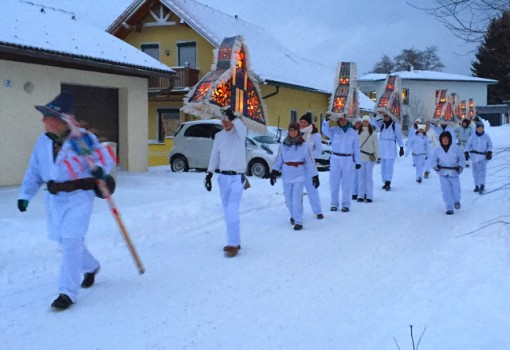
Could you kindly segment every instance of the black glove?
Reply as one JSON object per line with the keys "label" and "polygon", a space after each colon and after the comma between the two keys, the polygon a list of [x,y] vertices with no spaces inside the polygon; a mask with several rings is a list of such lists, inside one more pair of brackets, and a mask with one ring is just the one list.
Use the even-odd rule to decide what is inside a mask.
{"label": "black glove", "polygon": [[[105,175],[103,179],[105,183],[107,189],[110,196],[115,192],[116,187],[116,183],[114,178],[110,175]],[[97,181],[94,187],[95,196],[101,199],[104,199],[104,197],[97,183]]]}
{"label": "black glove", "polygon": [[459,174],[462,173],[463,169],[461,166],[457,166],[456,168],[458,168],[456,170]]}
{"label": "black glove", "polygon": [[357,170],[361,168],[361,164],[356,164],[355,167],[356,171]]}
{"label": "black glove", "polygon": [[211,179],[212,179],[213,174],[208,172],[205,178],[205,187],[207,191],[211,191],[212,187]]}
{"label": "black glove", "polygon": [[402,147],[400,147],[399,154],[399,155],[401,158],[404,154],[404,148]]}
{"label": "black glove", "polygon": [[320,185],[320,183],[318,175],[316,175],[312,177],[312,183],[314,187],[314,188],[318,188]]}
{"label": "black glove", "polygon": [[440,165],[436,165],[435,167],[434,165],[434,170],[438,172],[439,171],[440,171],[442,167]]}
{"label": "black glove", "polygon": [[280,171],[279,173],[277,170],[272,170],[271,174],[270,175],[270,182],[271,186],[275,186],[274,185],[276,182],[277,177],[280,175]]}
{"label": "black glove", "polygon": [[470,158],[469,152],[465,151],[467,152],[464,152],[465,159],[467,162]]}
{"label": "black glove", "polygon": [[233,112],[230,106],[226,108],[224,106],[223,111],[226,116],[227,116],[230,121],[233,121],[236,117],[236,116]]}
{"label": "black glove", "polygon": [[56,182],[53,180],[51,180],[47,182],[47,189],[50,194],[54,195],[58,193]]}
{"label": "black glove", "polygon": [[17,204],[18,210],[21,212],[25,212],[27,209],[29,202],[30,201],[26,200],[18,199]]}
{"label": "black glove", "polygon": [[491,160],[492,158],[492,151],[488,151],[487,153],[486,151],[486,158],[487,160]]}
{"label": "black glove", "polygon": [[377,164],[380,164],[381,162],[381,158],[378,158],[376,161]]}
{"label": "black glove", "polygon": [[105,173],[102,167],[98,166],[90,172],[96,179],[103,179],[105,175]]}

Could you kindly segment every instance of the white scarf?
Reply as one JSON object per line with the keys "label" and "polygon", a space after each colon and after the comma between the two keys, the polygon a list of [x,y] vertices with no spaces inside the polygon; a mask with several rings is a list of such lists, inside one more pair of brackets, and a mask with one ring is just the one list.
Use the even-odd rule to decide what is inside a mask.
{"label": "white scarf", "polygon": [[310,125],[304,128],[301,128],[300,131],[302,133],[304,141],[308,144],[312,143],[311,142],[311,134],[313,129],[313,125],[311,123]]}

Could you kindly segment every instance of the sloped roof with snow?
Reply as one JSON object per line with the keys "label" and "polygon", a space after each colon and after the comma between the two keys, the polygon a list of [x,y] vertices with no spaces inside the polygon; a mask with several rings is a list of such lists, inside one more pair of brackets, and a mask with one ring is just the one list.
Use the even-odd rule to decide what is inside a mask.
{"label": "sloped roof with snow", "polygon": [[[219,47],[224,38],[242,35],[249,50],[252,70],[260,80],[269,83],[287,84],[294,87],[331,94],[335,86],[334,82],[336,67],[330,67],[301,58],[296,55],[275,39],[263,28],[200,3],[193,0],[160,0],[160,2],[182,19],[186,23],[215,47]],[[120,25],[147,0],[135,0],[107,30],[111,32],[115,27]],[[360,107],[364,109],[373,109],[374,102],[360,92]]]}
{"label": "sloped roof with snow", "polygon": [[93,26],[84,21],[79,20],[74,13],[25,1],[11,0],[1,0],[0,5],[2,16],[0,23],[0,46],[15,48],[59,55],[97,62],[105,63],[148,71],[153,71],[167,74],[174,72],[170,68],[123,41],[99,28]]}
{"label": "sloped roof with snow", "polygon": [[[419,80],[442,81],[447,81],[470,82],[493,84],[497,83],[497,80],[474,77],[467,76],[440,72],[436,71],[416,70],[409,71],[400,71],[392,73],[390,74],[394,75],[398,75],[403,80]],[[370,73],[362,76],[358,78],[358,81],[381,81],[386,80],[387,74],[375,73]]]}
{"label": "sloped roof with snow", "polygon": [[327,67],[314,62],[307,61],[298,57],[276,40],[264,29],[255,25],[192,0],[161,0],[162,3],[174,12],[214,46],[218,47],[225,37],[241,35],[245,38],[245,42],[251,53],[251,61],[253,70],[261,80],[278,82],[330,93],[332,88],[332,78],[335,72],[334,68]]}

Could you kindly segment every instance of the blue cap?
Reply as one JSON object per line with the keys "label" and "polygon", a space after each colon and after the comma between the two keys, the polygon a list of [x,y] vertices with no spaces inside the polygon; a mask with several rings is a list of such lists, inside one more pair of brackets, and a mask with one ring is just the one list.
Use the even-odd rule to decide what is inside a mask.
{"label": "blue cap", "polygon": [[36,105],[35,108],[39,111],[45,116],[52,116],[57,118],[62,119],[62,114],[68,114],[72,111],[74,103],[74,96],[70,93],[66,92],[62,92],[51,101],[47,104],[43,106],[41,105]]}

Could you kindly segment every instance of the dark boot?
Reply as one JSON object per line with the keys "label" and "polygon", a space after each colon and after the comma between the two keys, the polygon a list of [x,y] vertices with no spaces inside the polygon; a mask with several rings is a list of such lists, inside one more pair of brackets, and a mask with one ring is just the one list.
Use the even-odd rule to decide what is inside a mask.
{"label": "dark boot", "polygon": [[233,257],[237,255],[238,251],[242,248],[241,247],[240,245],[236,246],[225,246],[223,249],[225,256],[229,257]]}
{"label": "dark boot", "polygon": [[390,189],[391,182],[389,181],[385,181],[385,183],[383,187],[381,187],[387,191],[391,190]]}
{"label": "dark boot", "polygon": [[352,200],[357,200],[358,196],[359,195],[352,195]]}
{"label": "dark boot", "polygon": [[472,191],[476,192],[479,192],[479,186],[475,186],[474,190]]}
{"label": "dark boot", "polygon": [[290,224],[293,225],[295,224],[295,220],[292,218],[290,218]]}
{"label": "dark boot", "polygon": [[294,230],[301,230],[303,227],[304,226],[300,224],[296,224],[294,227]]}
{"label": "dark boot", "polygon": [[61,311],[66,309],[72,305],[73,303],[69,296],[68,296],[65,294],[60,294],[53,302],[51,305],[51,307],[59,311]]}
{"label": "dark boot", "polygon": [[95,280],[95,275],[99,272],[100,268],[99,267],[94,271],[89,273],[85,273],[84,276],[84,278],[81,285],[82,288],[88,288],[92,286],[94,284]]}
{"label": "dark boot", "polygon": [[480,195],[484,194],[484,185],[480,185],[479,192]]}

